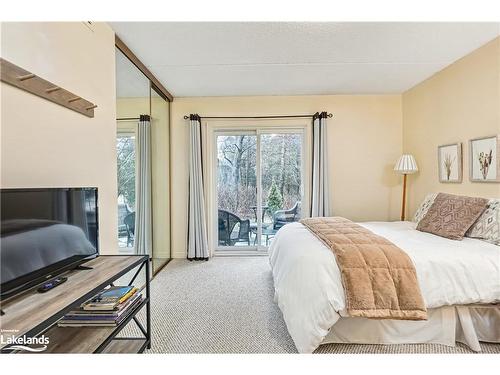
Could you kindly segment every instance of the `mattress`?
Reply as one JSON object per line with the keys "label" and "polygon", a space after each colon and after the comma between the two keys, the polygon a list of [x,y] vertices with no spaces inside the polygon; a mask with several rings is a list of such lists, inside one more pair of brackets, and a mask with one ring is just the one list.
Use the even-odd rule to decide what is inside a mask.
{"label": "mattress", "polygon": [[[290,223],[279,230],[269,249],[269,257],[275,288],[275,299],[282,312],[289,332],[299,352],[309,353],[321,344],[334,324],[342,317],[347,317],[345,310],[345,298],[340,273],[333,253],[319,240],[300,223]],[[413,222],[369,222],[360,224],[371,231],[388,239],[406,252],[414,263],[421,291],[427,308],[432,309],[446,306],[479,303],[491,303],[500,301],[500,247],[480,240],[465,238],[461,241],[454,241],[416,230]]]}

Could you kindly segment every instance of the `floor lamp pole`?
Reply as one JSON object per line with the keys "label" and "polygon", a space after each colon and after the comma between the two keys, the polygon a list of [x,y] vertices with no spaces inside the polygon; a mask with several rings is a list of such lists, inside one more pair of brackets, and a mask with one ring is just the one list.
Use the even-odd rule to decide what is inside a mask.
{"label": "floor lamp pole", "polygon": [[401,217],[401,221],[403,221],[405,220],[406,202],[406,190],[407,178],[407,174],[403,174],[403,189],[402,202]]}

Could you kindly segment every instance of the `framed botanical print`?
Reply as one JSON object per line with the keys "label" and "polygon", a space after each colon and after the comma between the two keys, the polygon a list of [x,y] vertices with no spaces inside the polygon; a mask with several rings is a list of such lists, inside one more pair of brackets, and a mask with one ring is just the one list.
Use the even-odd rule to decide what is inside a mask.
{"label": "framed botanical print", "polygon": [[499,146],[500,148],[499,135],[469,140],[470,166],[470,180],[476,182],[500,182],[500,160],[499,155],[500,151]]}
{"label": "framed botanical print", "polygon": [[438,170],[439,174],[439,181],[445,183],[461,183],[463,174],[462,169],[462,143],[456,143],[454,144],[450,144],[438,146],[438,160],[439,166]]}

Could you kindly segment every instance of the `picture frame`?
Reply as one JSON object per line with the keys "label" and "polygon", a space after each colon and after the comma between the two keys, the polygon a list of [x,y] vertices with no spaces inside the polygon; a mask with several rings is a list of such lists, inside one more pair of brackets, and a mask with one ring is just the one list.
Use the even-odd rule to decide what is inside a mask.
{"label": "picture frame", "polygon": [[500,135],[491,135],[493,136],[477,138],[469,140],[469,176],[471,182],[481,182],[485,183],[492,182],[500,182]]}
{"label": "picture frame", "polygon": [[444,183],[461,183],[463,179],[463,166],[462,147],[462,143],[455,143],[451,144],[442,145],[438,146],[438,166],[439,182]]}

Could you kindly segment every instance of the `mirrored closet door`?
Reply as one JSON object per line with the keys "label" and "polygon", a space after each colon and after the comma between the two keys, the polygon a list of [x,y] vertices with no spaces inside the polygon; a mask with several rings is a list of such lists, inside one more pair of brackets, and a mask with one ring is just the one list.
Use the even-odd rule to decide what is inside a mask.
{"label": "mirrored closet door", "polygon": [[138,144],[138,128],[141,116],[147,115],[149,119],[149,142],[150,148],[147,153],[150,160],[150,175],[148,191],[151,203],[147,211],[151,223],[148,227],[150,239],[147,246],[147,253],[151,256],[153,273],[159,271],[170,259],[170,157],[170,101],[158,87],[137,67],[137,63],[124,54],[117,44],[116,53],[116,80],[117,136],[116,140],[118,193],[117,199],[118,211],[118,250],[120,254],[135,254],[144,252],[136,242],[137,229],[136,223],[138,212],[138,178],[140,170],[145,165],[139,161]]}

